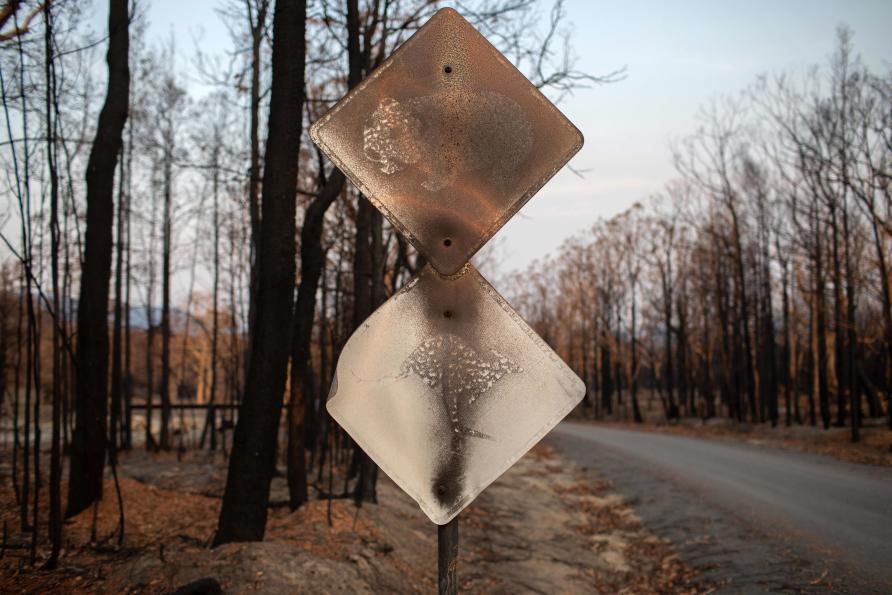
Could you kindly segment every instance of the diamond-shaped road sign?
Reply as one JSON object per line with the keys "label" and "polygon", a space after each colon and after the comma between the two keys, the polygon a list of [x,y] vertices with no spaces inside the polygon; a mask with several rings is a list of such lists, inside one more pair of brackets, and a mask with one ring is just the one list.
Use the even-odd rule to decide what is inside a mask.
{"label": "diamond-shaped road sign", "polygon": [[341,353],[327,407],[332,416],[387,474],[416,501],[435,524],[446,524],[560,421],[584,397],[584,384],[467,261],[583,144],[580,132],[454,9],[442,9],[430,19],[362,84],[355,88],[312,127],[310,136],[429,261],[430,265],[374,313],[350,339]]}
{"label": "diamond-shaped road sign", "polygon": [[328,407],[329,412],[388,476],[417,501],[429,518],[437,524],[447,523],[549,431],[580,401],[585,385],[504,300],[470,264],[458,279],[444,278],[428,267],[383,305],[351,336],[340,357]]}
{"label": "diamond-shaped road sign", "polygon": [[367,79],[343,98],[311,128],[311,136],[321,149],[430,262],[439,273],[452,275],[582,147],[582,135],[568,119],[455,10],[442,8]]}

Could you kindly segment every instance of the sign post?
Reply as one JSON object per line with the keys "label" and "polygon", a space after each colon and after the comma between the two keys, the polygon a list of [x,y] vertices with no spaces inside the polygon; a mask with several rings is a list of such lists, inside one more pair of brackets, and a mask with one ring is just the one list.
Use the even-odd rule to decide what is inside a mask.
{"label": "sign post", "polygon": [[458,592],[457,563],[459,540],[459,516],[457,516],[444,525],[438,525],[438,593],[442,595],[453,595]]}
{"label": "sign post", "polygon": [[581,380],[470,264],[471,257],[581,148],[583,135],[526,78],[454,9],[442,9],[311,128],[312,140],[430,263],[413,279],[370,316],[348,341],[340,356],[327,405],[328,412],[391,479],[410,495],[438,527],[438,586],[440,593],[457,593],[458,513],[546,434],[581,401],[586,388]]}

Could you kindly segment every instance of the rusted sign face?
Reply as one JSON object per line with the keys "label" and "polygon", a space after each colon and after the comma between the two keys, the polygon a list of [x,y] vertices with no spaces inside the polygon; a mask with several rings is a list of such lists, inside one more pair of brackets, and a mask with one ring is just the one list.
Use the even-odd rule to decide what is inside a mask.
{"label": "rusted sign face", "polygon": [[360,85],[340,101],[310,129],[313,140],[442,274],[453,274],[581,148],[581,133],[513,66],[455,10],[443,8]]}
{"label": "rusted sign face", "polygon": [[524,454],[581,401],[585,391],[584,384],[560,358],[544,343],[470,264],[458,278],[445,279],[429,267],[381,307],[352,336],[341,353],[327,408],[333,417],[388,476],[417,501],[429,518],[440,525],[448,522]]}

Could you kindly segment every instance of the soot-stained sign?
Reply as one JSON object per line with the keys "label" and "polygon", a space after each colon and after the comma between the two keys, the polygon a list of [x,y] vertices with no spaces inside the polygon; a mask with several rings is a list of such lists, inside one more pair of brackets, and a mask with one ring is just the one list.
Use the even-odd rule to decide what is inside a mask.
{"label": "soot-stained sign", "polygon": [[416,501],[433,522],[444,525],[513,464],[579,403],[586,387],[571,370],[520,317],[473,267],[468,264],[457,278],[445,278],[429,267],[376,311],[349,340],[341,354],[327,407],[332,416],[394,481]]}
{"label": "soot-stained sign", "polygon": [[310,129],[313,140],[413,244],[440,274],[454,275],[488,239],[542,187],[582,146],[582,134],[518,70],[453,9],[442,9],[430,19],[364,82],[351,91]]}
{"label": "soot-stained sign", "polygon": [[421,273],[375,312],[351,337],[340,356],[326,409],[370,457],[439,524],[447,524],[484,489],[512,465],[583,399],[585,385],[467,261],[582,145],[581,133],[453,9],[442,9],[423,26],[365,81],[334,106],[311,130],[312,138],[430,262]]}

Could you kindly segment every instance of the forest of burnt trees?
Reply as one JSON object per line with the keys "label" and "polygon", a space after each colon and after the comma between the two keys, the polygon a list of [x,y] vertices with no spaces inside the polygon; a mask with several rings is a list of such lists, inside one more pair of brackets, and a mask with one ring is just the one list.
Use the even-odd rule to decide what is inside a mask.
{"label": "forest of burnt trees", "polygon": [[[263,539],[272,478],[278,462],[286,467],[292,510],[308,499],[308,481],[330,496],[375,502],[377,468],[328,417],[324,405],[338,355],[354,328],[425,265],[415,251],[313,146],[306,133],[310,125],[364,78],[445,3],[431,0],[317,0],[313,1],[221,0],[215,7],[230,35],[230,51],[210,56],[196,39],[191,61],[183,59],[183,39],[148,39],[147,1],[108,0],[106,29],[90,30],[92,3],[9,0],[0,5],[0,78],[5,131],[0,290],[0,396],[5,472],[16,502],[19,530],[30,535],[30,562],[56,566],[62,545],[63,520],[89,510],[102,497],[117,497],[121,510],[116,543],[122,543],[127,522],[116,473],[120,452],[138,449],[155,452],[209,449],[228,457],[229,473],[214,544]],[[463,14],[540,88],[556,97],[578,88],[621,80],[622,70],[598,76],[576,70],[564,28],[563,2],[480,0],[463,7]],[[106,478],[113,477],[117,494],[103,494]],[[335,465],[345,482],[332,484]]]}
{"label": "forest of burnt trees", "polygon": [[885,419],[892,431],[892,313],[889,260],[892,243],[892,74],[871,72],[859,59],[850,30],[840,25],[831,58],[813,70],[762,76],[738,95],[713,101],[700,111],[698,130],[672,144],[677,178],[667,182],[663,191],[567,240],[556,255],[533,264],[523,277],[515,277],[514,305],[585,380],[590,392],[585,404],[597,416],[643,421],[642,394],[657,401],[661,419],[726,417],[740,422],[848,427],[855,442],[865,418]]}
{"label": "forest of burnt trees", "polygon": [[[221,1],[217,10],[231,35],[231,51],[211,56],[197,48],[187,64],[180,54],[186,39],[148,39],[145,1],[109,0],[107,31],[90,31],[87,2],[7,1],[0,7],[0,78],[6,138],[0,145],[5,173],[0,229],[4,246],[0,286],[0,439],[23,531],[31,531],[31,562],[48,543],[50,567],[60,554],[63,518],[84,511],[103,496],[103,477],[114,476],[120,451],[220,450],[230,459],[227,486],[214,543],[262,539],[276,463],[286,468],[292,510],[304,504],[310,482],[329,496],[375,501],[377,468],[328,417],[324,406],[339,353],[353,330],[425,265],[413,249],[308,140],[307,130],[334,102],[359,83],[444,3],[428,0]],[[849,425],[856,441],[863,416],[892,421],[892,304],[888,263],[892,226],[892,75],[871,72],[859,61],[851,33],[841,27],[832,60],[811,71],[767,76],[732,98],[704,108],[700,129],[674,146],[678,177],[661,193],[567,241],[558,253],[513,276],[505,292],[511,303],[585,380],[589,389],[582,414],[641,421],[645,400],[659,399],[662,418],[723,416],[749,422]],[[620,81],[623,70],[597,76],[576,70],[562,34],[563,4],[510,0],[480,0],[464,7],[464,15],[553,99],[584,86]],[[341,467],[343,483],[333,484],[333,466]]]}

